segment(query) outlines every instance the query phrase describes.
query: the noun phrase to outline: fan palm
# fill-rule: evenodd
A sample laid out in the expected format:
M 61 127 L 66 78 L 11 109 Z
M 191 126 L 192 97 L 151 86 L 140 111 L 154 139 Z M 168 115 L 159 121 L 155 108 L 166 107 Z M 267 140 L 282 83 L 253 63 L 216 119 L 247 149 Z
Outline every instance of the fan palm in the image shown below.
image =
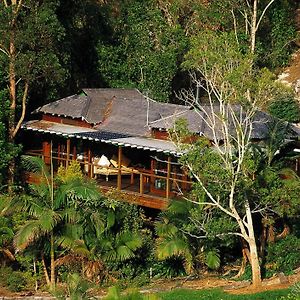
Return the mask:
M 70 249 L 70 253 L 56 260 L 56 265 L 67 264 L 82 262 L 82 273 L 90 279 L 99 279 L 109 275 L 104 262 L 119 262 L 135 257 L 135 251 L 141 247 L 143 243 L 142 237 L 138 232 L 134 232 L 127 230 L 120 229 L 122 226 L 120 216 L 117 211 L 113 210 L 112 208 L 102 207 L 102 209 L 90 207 L 84 209 L 83 217 L 79 226 L 83 229 L 83 231 L 80 236 L 82 236 L 82 240 L 76 240 L 74 235 L 70 234 L 74 226 L 70 227 L 61 238 L 61 242 L 64 247 Z M 115 233 L 117 227 L 120 232 Z M 64 228 L 68 229 L 68 225 Z
M 183 259 L 183 265 L 187 274 L 189 274 L 194 271 L 194 265 L 195 261 L 201 262 L 203 264 L 212 269 L 217 269 L 220 265 L 220 259 L 218 250 L 208 243 L 203 243 L 194 232 L 196 228 L 188 224 L 187 220 L 191 220 L 194 206 L 191 202 L 179 201 L 173 201 L 166 212 L 161 213 L 159 220 L 156 223 L 156 232 L 158 236 L 156 243 L 156 255 L 159 260 L 165 260 L 174 257 L 179 257 Z
M 173 257 L 179 257 L 183 258 L 185 270 L 187 273 L 191 273 L 193 269 L 193 256 L 192 254 L 193 250 L 191 245 L 186 235 L 182 233 L 179 229 L 183 220 L 186 220 L 188 217 L 190 207 L 189 203 L 187 203 L 180 201 L 173 201 L 166 212 L 161 213 L 159 220 L 156 223 L 156 232 L 158 236 L 156 243 L 156 255 L 159 260 L 164 260 Z
M 96 212 L 92 210 L 90 212 L 86 211 L 85 218 L 87 220 L 85 223 L 86 232 L 85 239 L 87 245 L 93 255 L 94 260 L 98 259 L 99 261 L 108 262 L 121 262 L 130 259 L 134 257 L 137 249 L 141 247 L 143 243 L 143 238 L 139 231 L 135 230 L 131 230 L 128 228 L 124 228 L 124 224 L 123 206 L 121 205 L 120 209 L 115 207 L 111 207 L 109 203 L 104 202 L 104 207 Z M 88 221 L 92 219 L 92 223 Z
M 25 168 L 29 171 L 34 173 L 40 177 L 40 183 L 30 185 L 32 197 L 19 197 L 10 202 L 10 209 L 26 211 L 32 217 L 18 231 L 14 240 L 15 245 L 21 251 L 31 246 L 38 247 L 41 254 L 46 279 L 49 286 L 53 289 L 55 285 L 55 267 L 63 262 L 78 257 L 85 265 L 102 266 L 105 260 L 122 261 L 133 257 L 135 250 L 142 246 L 142 237 L 138 234 L 122 229 L 122 214 L 119 214 L 122 210 L 102 199 L 97 187 L 92 181 L 85 181 L 81 178 L 73 178 L 69 180 L 62 180 L 53 176 L 52 167 L 50 172 L 42 160 L 36 157 L 25 156 L 23 159 Z M 59 263 L 55 263 L 56 247 L 67 250 L 60 258 Z M 50 253 L 50 277 L 48 273 L 44 253 Z

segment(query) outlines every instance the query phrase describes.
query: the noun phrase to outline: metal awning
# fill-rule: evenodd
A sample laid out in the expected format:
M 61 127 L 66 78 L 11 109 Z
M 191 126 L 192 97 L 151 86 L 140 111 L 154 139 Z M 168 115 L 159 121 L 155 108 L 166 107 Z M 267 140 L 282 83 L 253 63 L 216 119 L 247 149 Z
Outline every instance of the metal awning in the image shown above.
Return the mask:
M 57 123 L 47 121 L 43 120 L 34 120 L 22 123 L 22 129 L 27 130 L 35 131 L 36 132 L 47 133 L 70 138 L 74 138 L 110 144 L 117 146 L 128 147 L 138 149 L 147 150 L 155 152 L 159 152 L 173 155 L 178 156 L 182 155 L 182 154 L 171 141 L 155 139 L 151 138 L 134 136 L 130 136 L 125 134 L 106 131 L 98 131 L 93 129 Z

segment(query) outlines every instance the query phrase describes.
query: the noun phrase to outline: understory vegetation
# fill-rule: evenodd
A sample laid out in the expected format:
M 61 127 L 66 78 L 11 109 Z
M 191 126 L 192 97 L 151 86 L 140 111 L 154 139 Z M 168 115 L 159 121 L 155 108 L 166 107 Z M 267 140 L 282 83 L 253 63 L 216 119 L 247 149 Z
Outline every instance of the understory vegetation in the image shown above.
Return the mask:
M 114 190 L 105 197 L 100 194 L 94 182 L 83 177 L 75 160 L 66 168 L 61 167 L 56 177 L 48 173 L 47 167 L 39 158 L 23 157 L 24 167 L 38 173 L 42 178 L 40 183 L 28 186 L 26 192 L 13 196 L 2 196 L 1 205 L 3 214 L 0 219 L 1 229 L 1 253 L 0 284 L 15 292 L 38 289 L 43 289 L 47 286 L 54 290 L 55 285 L 62 286 L 57 290 L 64 294 L 70 294 L 70 282 L 79 280 L 78 287 L 86 285 L 87 289 L 113 285 L 122 289 L 130 287 L 141 287 L 157 279 L 191 276 L 197 278 L 207 271 L 220 276 L 226 272 L 230 276 L 236 275 L 239 267 L 243 266 L 243 250 L 240 239 L 233 236 L 229 238 L 215 238 L 216 233 L 221 233 L 235 226 L 225 219 L 211 219 L 207 226 L 214 232 L 204 239 L 199 238 L 198 222 L 201 222 L 202 208 L 194 203 L 187 201 L 172 202 L 168 210 L 159 214 L 155 219 L 147 217 L 142 209 L 134 205 L 118 201 Z M 265 245 L 261 252 L 262 266 L 264 270 L 264 277 L 268 278 L 280 272 L 290 275 L 295 269 L 300 267 L 299 253 L 300 247 L 299 228 L 295 219 L 289 219 L 286 214 L 283 221 L 279 214 L 272 217 L 264 230 L 268 230 L 269 238 L 260 237 L 260 243 Z M 241 278 L 251 280 L 251 269 L 246 268 Z M 270 184 L 280 185 L 275 173 L 267 174 L 273 178 Z M 286 209 L 295 210 L 293 216 L 296 217 L 299 206 L 294 208 L 286 201 Z M 279 237 L 287 225 L 292 233 Z M 294 188 L 293 179 L 285 179 L 285 184 L 291 184 Z M 257 216 L 257 222 L 262 218 Z M 274 233 L 274 239 L 269 237 Z

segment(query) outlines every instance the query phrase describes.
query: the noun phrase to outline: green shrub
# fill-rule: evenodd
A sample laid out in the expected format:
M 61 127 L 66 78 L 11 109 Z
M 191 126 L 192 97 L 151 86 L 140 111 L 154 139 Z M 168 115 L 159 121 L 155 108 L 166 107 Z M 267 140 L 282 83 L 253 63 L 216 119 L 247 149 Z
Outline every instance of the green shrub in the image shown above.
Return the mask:
M 14 272 L 12 272 L 7 278 L 7 286 L 9 289 L 10 290 L 14 292 L 19 292 L 23 290 L 26 287 L 27 281 L 23 273 L 18 271 Z
M 287 296 L 283 296 L 278 300 L 300 300 L 300 282 L 298 283 L 297 283 L 293 286 L 292 286 L 290 290 L 291 290 L 289 294 Z
M 157 295 L 151 294 L 142 295 L 139 291 L 134 289 L 130 289 L 121 293 L 121 291 L 118 287 L 114 286 L 108 289 L 108 293 L 106 297 L 103 299 L 108 300 L 152 300 L 156 300 L 160 299 Z
M 280 119 L 290 122 L 298 122 L 300 119 L 300 114 L 299 105 L 292 95 L 285 95 L 287 96 L 283 96 L 276 100 L 272 102 L 268 108 L 269 113 L 274 116 Z
M 176 277 L 185 276 L 187 275 L 185 271 L 184 266 L 183 259 L 178 257 L 174 257 L 161 261 L 157 261 L 153 263 L 152 269 L 153 277 L 156 278 L 172 278 Z
M 269 266 L 269 272 L 283 272 L 289 274 L 295 269 L 300 266 L 300 239 L 293 235 L 289 235 L 286 238 L 269 245 L 267 249 L 266 265 Z
M 245 280 L 250 281 L 252 278 L 252 271 L 251 266 L 252 265 L 248 264 L 245 269 L 245 271 L 243 275 L 239 278 L 237 279 L 242 281 Z
M 0 286 L 6 286 L 7 284 L 7 278 L 10 277 L 13 272 L 12 268 L 8 267 L 1 267 L 0 270 Z

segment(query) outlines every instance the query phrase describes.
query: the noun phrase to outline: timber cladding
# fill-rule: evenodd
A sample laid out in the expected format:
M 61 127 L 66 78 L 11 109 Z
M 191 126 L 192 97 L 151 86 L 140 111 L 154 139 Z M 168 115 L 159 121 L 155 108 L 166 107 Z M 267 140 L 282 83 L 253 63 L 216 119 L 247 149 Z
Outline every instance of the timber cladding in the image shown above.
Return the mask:
M 74 119 L 58 116 L 56 116 L 45 114 L 42 116 L 42 120 L 57 123 L 68 125 L 78 126 L 81 127 L 92 128 L 93 126 L 85 121 L 78 119 Z

